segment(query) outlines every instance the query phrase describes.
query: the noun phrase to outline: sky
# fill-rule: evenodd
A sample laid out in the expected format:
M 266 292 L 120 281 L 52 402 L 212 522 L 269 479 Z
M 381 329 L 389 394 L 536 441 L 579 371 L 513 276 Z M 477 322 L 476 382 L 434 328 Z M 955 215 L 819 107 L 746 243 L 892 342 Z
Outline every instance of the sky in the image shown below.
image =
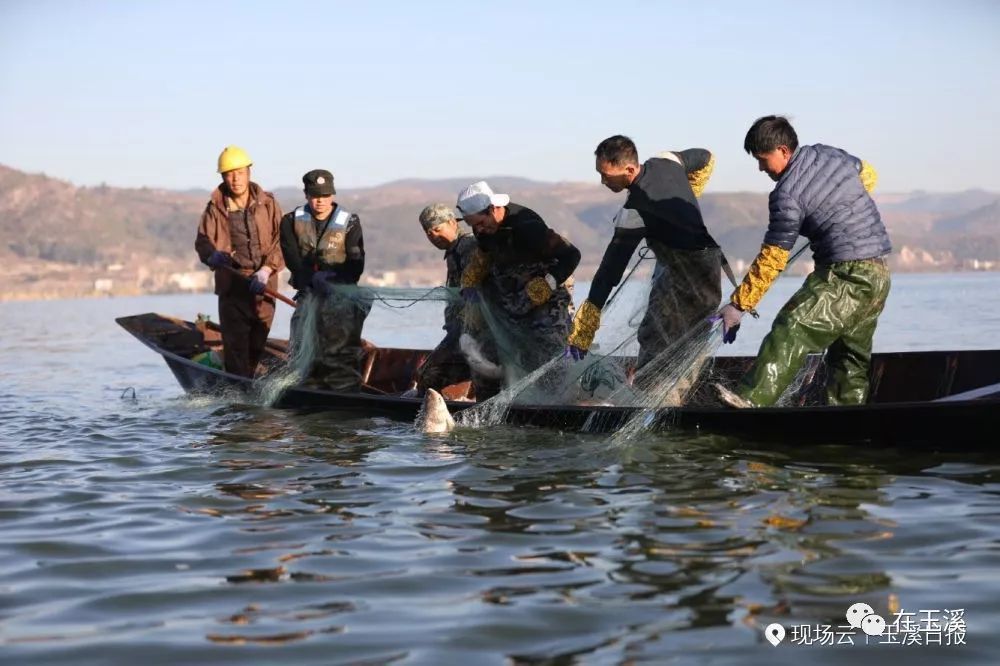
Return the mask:
M 826 142 L 872 162 L 880 175 L 880 191 L 1000 189 L 1000 3 L 992 0 L 751 2 L 708 1 L 526 2 L 297 2 L 0 0 L 0 164 L 85 185 L 208 189 L 217 184 L 216 158 L 225 145 L 241 145 L 254 159 L 253 179 L 270 189 L 301 184 L 301 174 L 313 168 L 330 169 L 340 188 L 366 187 L 404 178 L 450 178 L 513 175 L 542 181 L 597 181 L 592 152 L 601 139 L 620 132 L 634 138 L 642 158 L 662 150 L 704 147 L 714 151 L 718 164 L 709 191 L 768 191 L 772 184 L 741 149 L 745 132 L 759 115 L 780 114 L 790 117 L 803 144 Z

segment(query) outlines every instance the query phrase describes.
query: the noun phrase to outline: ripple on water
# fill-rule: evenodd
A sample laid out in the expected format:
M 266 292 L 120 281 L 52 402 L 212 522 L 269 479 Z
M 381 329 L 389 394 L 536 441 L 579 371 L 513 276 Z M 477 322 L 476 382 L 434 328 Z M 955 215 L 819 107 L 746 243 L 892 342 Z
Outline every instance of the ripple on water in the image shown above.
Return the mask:
M 211 399 L 181 399 L 166 385 L 136 389 L 139 396 L 162 393 L 167 397 L 82 403 L 61 413 L 43 400 L 1 395 L 0 426 L 2 564 L 5 621 L 0 640 L 13 662 L 84 663 L 376 662 L 395 659 L 408 663 L 573 663 L 692 661 L 801 663 L 800 650 L 771 651 L 759 632 L 769 621 L 800 624 L 837 621 L 852 600 L 864 600 L 888 616 L 892 608 L 965 607 L 968 615 L 972 662 L 1000 646 L 990 629 L 1000 624 L 995 573 L 1000 540 L 1000 469 L 990 458 L 964 459 L 829 447 L 766 447 L 727 438 L 650 435 L 618 450 L 599 438 L 504 427 L 428 439 L 399 424 L 347 415 L 282 412 Z M 813 647 L 808 656 L 818 663 L 837 663 L 846 652 Z M 871 653 L 859 647 L 850 657 L 865 662 Z

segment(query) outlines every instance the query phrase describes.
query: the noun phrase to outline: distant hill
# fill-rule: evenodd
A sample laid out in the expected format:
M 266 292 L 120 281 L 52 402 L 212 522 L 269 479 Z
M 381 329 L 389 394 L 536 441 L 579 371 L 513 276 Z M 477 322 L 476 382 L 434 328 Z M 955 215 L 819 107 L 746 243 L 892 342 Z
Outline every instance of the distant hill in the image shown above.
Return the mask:
M 195 229 L 210 192 L 146 188 L 81 187 L 39 174 L 30 174 L 0 165 L 0 257 L 2 261 L 0 298 L 97 292 L 130 293 L 207 288 L 207 274 L 193 253 Z M 895 270 L 957 270 L 1000 267 L 1000 194 L 977 190 L 955 193 L 878 194 L 876 198 L 895 245 L 892 263 Z M 376 282 L 426 284 L 440 280 L 444 271 L 440 253 L 425 240 L 416 219 L 421 207 L 437 201 L 452 203 L 459 189 L 480 176 L 438 180 L 404 179 L 373 187 L 340 191 L 337 201 L 361 216 L 367 251 L 366 277 Z M 624 199 L 596 183 L 542 182 L 507 176 L 488 176 L 495 190 L 511 193 L 512 199 L 538 211 L 549 225 L 572 240 L 584 255 L 578 278 L 590 279 L 612 232 L 610 220 Z M 742 270 L 758 251 L 766 224 L 767 197 L 764 193 L 712 192 L 711 186 L 701 202 L 707 225 L 738 270 Z M 280 187 L 272 190 L 286 212 L 303 201 L 300 187 Z M 65 275 L 55 284 L 53 275 Z M 41 289 L 39 282 L 53 283 Z
M 933 224 L 933 231 L 940 234 L 957 235 L 996 235 L 1000 229 L 1000 200 L 995 200 L 986 205 L 958 215 L 942 217 Z
M 206 202 L 202 196 L 148 188 L 128 189 L 105 187 L 76 187 L 66 182 L 41 175 L 30 175 L 0 165 L 0 253 L 22 258 L 46 260 L 84 265 L 128 260 L 143 255 L 179 257 L 193 242 L 191 219 L 197 219 Z
M 998 194 L 979 189 L 973 189 L 955 193 L 930 193 L 923 191 L 917 191 L 906 194 L 894 194 L 880 196 L 879 203 L 882 211 L 904 212 L 908 213 L 949 215 L 957 212 L 973 210 L 997 201 Z
M 994 200 L 993 202 L 963 214 L 942 218 L 933 223 L 933 233 L 950 246 L 956 260 L 964 264 L 973 263 L 1000 255 L 1000 205 L 1000 201 Z

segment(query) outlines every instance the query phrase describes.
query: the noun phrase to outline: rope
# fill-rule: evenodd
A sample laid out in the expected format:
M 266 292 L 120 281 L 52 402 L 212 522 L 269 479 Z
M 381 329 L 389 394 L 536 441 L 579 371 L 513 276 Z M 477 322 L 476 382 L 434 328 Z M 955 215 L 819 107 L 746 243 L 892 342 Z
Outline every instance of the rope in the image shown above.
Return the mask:
M 448 301 L 453 299 L 448 287 L 432 287 L 416 297 L 408 296 L 388 296 L 381 294 L 376 288 L 362 287 L 357 287 L 357 294 L 344 293 L 347 298 L 357 301 L 369 299 L 373 302 L 379 302 L 387 307 L 395 309 L 405 309 L 413 306 L 418 303 L 431 300 L 438 301 Z M 389 301 L 405 301 L 406 305 L 394 305 Z M 444 291 L 447 297 L 441 297 L 439 292 Z
M 648 258 L 652 251 L 648 246 L 644 245 L 638 251 L 638 257 L 630 270 L 620 282 L 618 286 L 612 294 L 606 301 L 603 309 L 608 307 L 612 303 L 639 266 L 641 262 Z

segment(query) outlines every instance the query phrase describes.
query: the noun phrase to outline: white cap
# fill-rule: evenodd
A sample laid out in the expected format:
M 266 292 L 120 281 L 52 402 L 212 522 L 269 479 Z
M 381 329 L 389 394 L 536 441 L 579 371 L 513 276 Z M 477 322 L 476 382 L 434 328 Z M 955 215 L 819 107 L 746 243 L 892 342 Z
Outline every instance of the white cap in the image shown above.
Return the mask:
M 465 215 L 477 214 L 485 210 L 490 206 L 502 207 L 510 203 L 510 197 L 506 194 L 495 194 L 486 181 L 479 181 L 470 185 L 459 193 L 456 206 Z

